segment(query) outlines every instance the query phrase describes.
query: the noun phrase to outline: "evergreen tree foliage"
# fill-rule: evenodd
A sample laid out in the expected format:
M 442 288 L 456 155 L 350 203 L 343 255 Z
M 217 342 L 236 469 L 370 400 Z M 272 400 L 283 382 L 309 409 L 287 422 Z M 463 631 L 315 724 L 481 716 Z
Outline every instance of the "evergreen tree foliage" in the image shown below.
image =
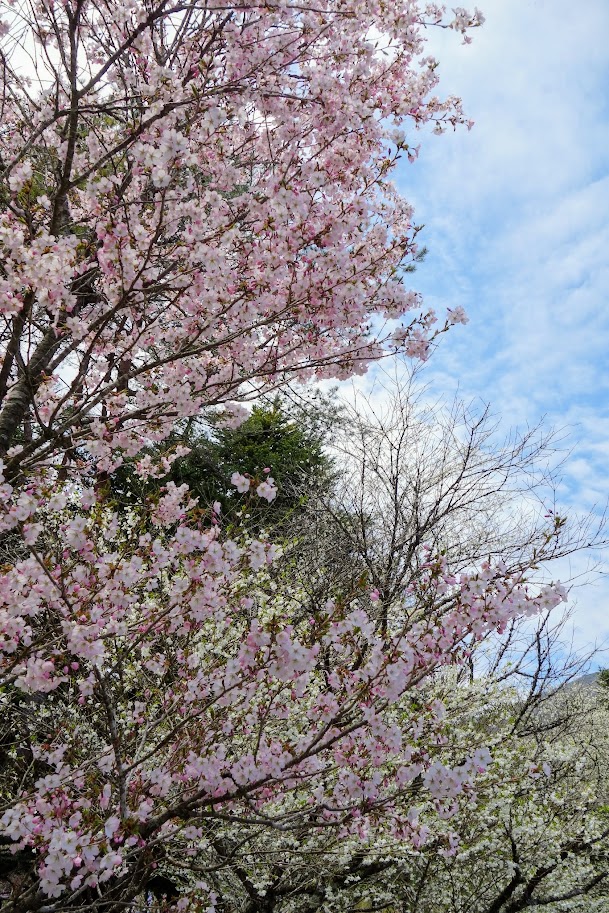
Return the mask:
M 188 484 L 192 497 L 199 498 L 199 506 L 205 509 L 219 503 L 223 526 L 240 523 L 252 531 L 273 530 L 277 535 L 288 519 L 313 493 L 331 485 L 333 477 L 332 460 L 324 449 L 329 433 L 341 420 L 341 409 L 332 395 L 317 394 L 306 398 L 281 396 L 254 405 L 248 418 L 235 429 L 217 420 L 203 424 L 192 422 L 185 426 L 181 435 L 174 435 L 170 442 L 170 450 L 177 444 L 188 447 L 190 452 L 174 462 L 167 477 L 161 480 L 138 477 L 134 463 L 125 464 L 112 478 L 113 494 L 123 507 L 146 500 L 170 481 L 178 485 Z M 231 484 L 231 476 L 236 472 L 248 476 L 256 483 L 272 477 L 278 487 L 277 498 L 269 505 L 238 491 Z

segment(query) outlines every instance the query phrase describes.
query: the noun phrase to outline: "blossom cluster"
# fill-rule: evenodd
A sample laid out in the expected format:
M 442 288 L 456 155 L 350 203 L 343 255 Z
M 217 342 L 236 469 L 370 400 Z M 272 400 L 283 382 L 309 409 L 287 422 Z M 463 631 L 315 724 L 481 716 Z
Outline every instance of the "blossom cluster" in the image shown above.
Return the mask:
M 300 625 L 256 598 L 258 578 L 277 552 L 268 542 L 226 539 L 219 525 L 209 525 L 186 485 L 167 484 L 147 517 L 147 530 L 135 535 L 139 516 L 119 517 L 89 492 L 55 484 L 53 495 L 32 485 L 27 506 L 16 509 L 9 494 L 2 510 L 6 528 L 37 528 L 30 555 L 0 575 L 0 620 L 3 681 L 27 693 L 43 695 L 54 729 L 32 748 L 50 771 L 12 801 L 1 820 L 2 834 L 37 853 L 41 889 L 52 898 L 121 877 L 160 840 L 178 839 L 182 822 L 213 808 L 255 829 L 263 819 L 279 825 L 286 815 L 296 828 L 305 818 L 310 829 L 333 827 L 344 837 L 367 835 L 381 809 L 391 817 L 395 834 L 419 848 L 430 838 L 416 805 L 402 807 L 417 776 L 440 820 L 449 820 L 473 793 L 476 777 L 487 769 L 491 757 L 482 745 L 456 767 L 441 760 L 445 724 L 443 704 L 437 700 L 408 715 L 411 697 L 443 667 L 463 662 L 474 640 L 522 615 L 536 613 L 565 598 L 559 587 L 534 592 L 500 566 L 487 565 L 474 575 L 450 576 L 443 560 L 424 550 L 417 592 L 410 594 L 418 606 L 436 606 L 382 637 L 372 614 L 358 603 L 328 601 L 310 621 Z M 455 852 L 457 837 L 448 835 L 446 852 Z M 43 540 L 53 530 L 49 548 Z
M 210 13 L 190 1 L 178 9 L 134 0 L 119 12 L 106 0 L 85 0 L 72 17 L 67 6 L 33 2 L 31 19 L 22 11 L 21 27 L 44 58 L 47 42 L 65 47 L 66 74 L 40 75 L 39 96 L 18 69 L 0 76 L 11 84 L 4 94 L 1 178 L 9 202 L 0 213 L 0 312 L 23 334 L 22 358 L 36 366 L 35 382 L 28 387 L 36 433 L 9 456 L 13 470 L 46 461 L 51 449 L 77 446 L 100 471 L 110 472 L 171 432 L 176 421 L 198 415 L 204 407 L 219 407 L 227 423 L 240 422 L 248 386 L 273 389 L 286 378 L 342 378 L 365 371 L 372 360 L 398 348 L 415 358 L 426 358 L 437 318 L 406 285 L 406 269 L 419 252 L 412 208 L 393 187 L 389 176 L 402 156 L 416 160 L 411 136 L 428 124 L 438 132 L 467 123 L 458 98 L 439 99 L 437 61 L 424 55 L 428 25 L 446 26 L 464 35 L 483 22 L 480 14 L 420 5 L 416 0 L 364 4 L 359 0 L 325 0 L 310 10 L 284 1 L 234 8 L 220 1 Z M 10 347 L 5 382 L 13 430 L 25 391 Z M 187 30 L 164 64 L 158 51 L 169 33 L 180 35 Z M 467 319 L 460 308 L 448 313 L 442 329 Z M 20 30 L 0 36 L 9 58 Z M 9 433 L 0 416 L 0 448 L 10 449 Z M 0 8 L 12 22 L 11 4 L 2 0 Z M 106 58 L 99 47 L 124 49 Z M 144 455 L 139 472 L 153 471 Z

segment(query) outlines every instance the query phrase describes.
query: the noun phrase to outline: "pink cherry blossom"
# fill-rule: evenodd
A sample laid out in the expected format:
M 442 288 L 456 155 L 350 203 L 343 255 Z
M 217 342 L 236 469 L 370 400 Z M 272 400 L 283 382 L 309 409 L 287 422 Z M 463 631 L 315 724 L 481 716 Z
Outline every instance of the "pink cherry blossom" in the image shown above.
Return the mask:
M 238 472 L 234 472 L 231 477 L 231 484 L 237 488 L 238 493 L 246 493 L 250 488 L 251 480 Z
M 259 497 L 266 499 L 269 503 L 274 500 L 277 494 L 277 490 L 273 478 L 269 477 L 264 481 L 263 481 L 257 486 L 256 491 Z

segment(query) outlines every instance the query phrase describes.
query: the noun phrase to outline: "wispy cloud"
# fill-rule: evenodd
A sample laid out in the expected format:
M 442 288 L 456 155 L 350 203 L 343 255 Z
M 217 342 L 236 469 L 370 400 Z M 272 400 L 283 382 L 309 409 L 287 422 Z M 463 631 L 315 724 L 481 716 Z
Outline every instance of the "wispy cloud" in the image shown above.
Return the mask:
M 604 0 L 588 0 L 575 6 L 566 0 L 488 0 L 482 6 L 488 21 L 470 47 L 460 47 L 453 34 L 434 34 L 432 43 L 441 65 L 443 91 L 461 96 L 476 125 L 473 132 L 426 139 L 417 165 L 403 167 L 398 175 L 399 187 L 415 205 L 417 221 L 425 224 L 424 238 L 430 253 L 414 278 L 429 304 L 442 314 L 447 306 L 463 305 L 470 315 L 470 325 L 452 330 L 432 357 L 426 373 L 436 388 L 452 395 L 457 383 L 465 395 L 490 401 L 508 426 L 534 422 L 544 415 L 550 424 L 570 427 L 571 454 L 559 494 L 571 510 L 587 510 L 609 497 L 609 96 L 606 88 L 609 83 L 609 4 Z M 609 583 L 597 576 L 595 589 L 579 590 L 576 618 L 581 641 L 609 637 Z

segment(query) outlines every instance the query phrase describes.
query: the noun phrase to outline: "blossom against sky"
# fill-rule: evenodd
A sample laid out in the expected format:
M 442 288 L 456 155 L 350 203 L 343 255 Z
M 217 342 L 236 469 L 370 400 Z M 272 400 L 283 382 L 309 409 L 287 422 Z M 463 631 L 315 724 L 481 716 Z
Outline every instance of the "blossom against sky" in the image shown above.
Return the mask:
M 604 0 L 588 0 L 576 5 L 563 0 L 485 0 L 480 4 L 487 21 L 469 47 L 458 46 L 453 33 L 434 34 L 432 47 L 440 60 L 443 91 L 460 95 L 476 127 L 439 138 L 425 136 L 416 165 L 403 164 L 396 178 L 401 191 L 415 204 L 416 221 L 425 225 L 422 237 L 430 252 L 413 280 L 440 316 L 447 307 L 463 306 L 471 319 L 467 327 L 451 330 L 432 357 L 423 375 L 439 390 L 485 400 L 503 417 L 503 426 L 526 426 L 545 416 L 548 424 L 569 428 L 570 455 L 560 496 L 568 507 L 580 511 L 603 506 L 609 496 L 609 95 L 609 4 Z M 609 636 L 609 584 L 601 577 L 589 588 L 577 589 L 578 642 Z M 585 562 L 575 559 L 570 570 L 579 574 Z

